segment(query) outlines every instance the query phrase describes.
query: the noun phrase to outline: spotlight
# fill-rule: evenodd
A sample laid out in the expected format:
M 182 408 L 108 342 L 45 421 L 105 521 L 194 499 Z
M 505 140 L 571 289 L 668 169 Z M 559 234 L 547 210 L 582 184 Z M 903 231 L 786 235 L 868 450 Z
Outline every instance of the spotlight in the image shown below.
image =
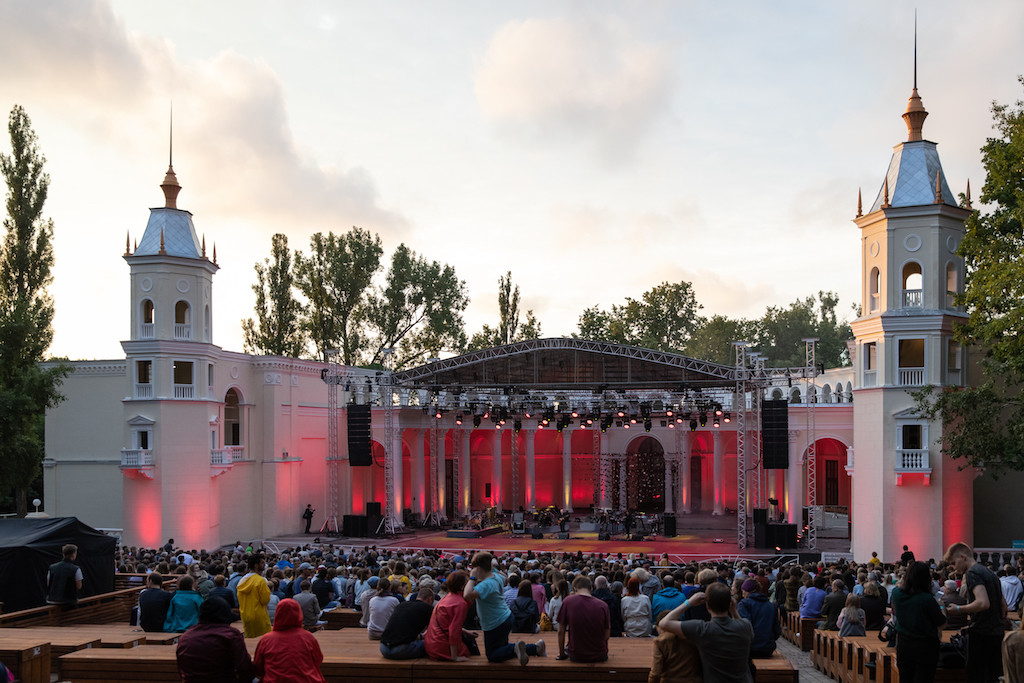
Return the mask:
M 458 413 L 455 420 L 456 425 L 462 425 L 463 421 L 463 417 L 462 413 Z
M 473 424 L 474 428 L 478 428 L 480 426 L 481 422 L 481 417 L 477 415 L 476 414 L 473 418 Z
M 723 411 L 720 407 L 716 407 L 715 413 L 716 414 L 714 415 L 719 417 L 723 415 Z
M 483 412 L 485 413 L 481 416 L 485 419 L 487 419 L 490 417 L 490 413 L 488 409 L 487 411 Z
M 441 419 L 442 415 L 442 413 L 440 409 L 438 409 L 435 413 L 435 418 L 437 419 Z
M 669 422 L 667 426 L 668 426 L 669 429 L 674 429 L 675 427 L 675 423 L 673 422 Z
M 496 423 L 495 425 L 495 429 L 500 430 L 501 428 L 501 423 Z
M 699 414 L 699 418 L 700 426 L 702 427 L 706 426 L 707 420 L 707 415 L 704 411 Z
M 668 417 L 672 417 L 674 413 L 673 412 L 671 409 L 672 408 L 670 408 L 666 410 L 666 416 Z
M 630 428 L 630 424 L 627 422 L 622 425 L 624 429 L 628 429 Z
M 574 418 L 578 418 L 579 416 L 579 414 L 577 410 L 575 409 L 573 409 L 571 413 L 571 417 Z
M 616 412 L 617 417 L 621 418 L 625 417 L 625 413 L 621 408 Z
M 629 421 L 631 425 L 632 424 L 637 424 L 637 420 L 636 416 L 631 416 Z
M 517 433 L 519 433 L 522 427 L 522 423 L 520 419 L 515 419 L 513 423 L 514 431 Z
M 718 428 L 720 427 L 720 421 L 718 417 L 713 418 L 713 427 L 717 429 Z
M 727 411 L 724 415 L 723 419 L 726 424 L 730 423 L 731 421 L 731 414 Z
M 681 424 L 683 422 L 683 418 L 678 416 L 677 416 L 675 420 L 676 425 L 677 424 Z
M 644 424 L 645 432 L 650 432 L 652 427 L 652 423 L 650 419 L 645 419 Z
M 691 419 L 689 423 L 691 433 L 697 430 L 697 420 L 693 419 Z

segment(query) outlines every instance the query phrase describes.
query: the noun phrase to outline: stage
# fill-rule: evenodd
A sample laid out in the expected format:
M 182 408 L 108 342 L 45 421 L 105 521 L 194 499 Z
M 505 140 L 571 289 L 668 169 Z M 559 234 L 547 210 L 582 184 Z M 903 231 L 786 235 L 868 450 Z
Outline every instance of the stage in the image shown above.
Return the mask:
M 571 526 L 569 539 L 559 539 L 556 533 L 546 533 L 542 539 L 534 539 L 528 534 L 513 534 L 507 531 L 476 538 L 450 538 L 447 531 L 436 529 L 416 529 L 387 537 L 359 538 L 319 536 L 321 544 L 448 550 L 454 552 L 485 550 L 501 553 L 533 551 L 539 553 L 576 552 L 605 554 L 610 553 L 660 555 L 667 552 L 674 562 L 715 558 L 770 558 L 776 556 L 774 549 L 748 547 L 740 551 L 736 542 L 736 515 L 699 514 L 680 516 L 676 537 L 655 536 L 636 541 L 627 540 L 625 535 L 617 535 L 606 541 L 598 540 L 597 532 L 581 532 L 576 523 Z M 848 552 L 850 547 L 846 534 L 844 520 L 843 525 L 835 524 L 835 529 L 820 529 L 818 535 L 817 551 Z M 279 548 L 310 544 L 314 537 L 295 534 L 266 540 Z M 793 556 L 799 549 L 783 548 L 781 554 Z

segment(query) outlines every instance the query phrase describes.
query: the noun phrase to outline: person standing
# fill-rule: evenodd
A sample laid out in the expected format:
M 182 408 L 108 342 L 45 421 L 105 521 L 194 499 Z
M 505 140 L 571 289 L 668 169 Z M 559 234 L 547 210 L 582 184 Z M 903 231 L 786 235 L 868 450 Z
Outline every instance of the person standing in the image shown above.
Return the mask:
M 307 504 L 306 508 L 303 512 L 301 516 L 305 521 L 305 527 L 304 534 L 311 534 L 311 525 L 313 517 L 315 510 L 312 509 L 311 504 Z
M 78 592 L 83 586 L 83 575 L 80 567 L 75 564 L 77 557 L 78 547 L 73 544 L 67 544 L 62 547 L 62 560 L 49 566 L 47 577 L 47 603 L 74 607 L 78 601 Z
M 246 564 L 248 571 L 237 584 L 237 592 L 240 616 L 243 623 L 245 637 L 250 638 L 259 637 L 271 631 L 271 625 L 267 607 L 270 601 L 270 590 L 262 574 L 265 562 L 262 556 L 255 555 L 249 558 Z
M 512 629 L 514 621 L 511 611 L 503 598 L 504 579 L 500 573 L 493 571 L 493 558 L 489 552 L 476 552 L 471 562 L 472 572 L 463 593 L 465 600 L 476 602 L 478 616 L 484 635 L 485 653 L 489 662 L 501 662 L 517 657 L 521 665 L 526 666 L 530 656 L 545 656 L 545 641 L 527 645 L 523 640 L 518 640 L 514 645 L 508 642 L 508 637 Z
M 892 610 L 897 632 L 896 655 L 900 680 L 910 683 L 933 681 L 937 665 L 940 643 L 939 628 L 946 620 L 931 591 L 930 569 L 926 563 L 912 562 L 901 582 L 892 592 Z M 982 680 L 971 677 L 968 673 L 967 679 L 972 682 Z
M 1001 643 L 1004 635 L 1003 620 L 1007 611 L 999 580 L 993 572 L 975 560 L 972 549 L 964 543 L 954 543 L 946 552 L 944 559 L 963 575 L 966 584 L 969 601 L 966 605 L 950 605 L 951 614 L 971 614 L 971 626 L 967 647 L 966 678 L 972 682 L 985 683 L 997 681 L 1002 674 L 1001 653 Z

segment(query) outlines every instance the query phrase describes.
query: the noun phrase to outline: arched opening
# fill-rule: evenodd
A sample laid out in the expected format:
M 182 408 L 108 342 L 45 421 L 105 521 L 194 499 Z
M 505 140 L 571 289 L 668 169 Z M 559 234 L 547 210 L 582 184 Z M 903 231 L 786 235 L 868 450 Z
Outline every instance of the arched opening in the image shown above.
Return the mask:
M 789 402 L 792 404 L 798 404 L 802 403 L 801 392 L 799 388 L 794 387 L 790 393 Z
M 191 328 L 191 309 L 189 303 L 183 300 L 175 303 L 174 339 L 192 339 Z
M 781 388 L 774 388 L 771 393 L 771 400 L 783 400 L 783 393 Z
M 848 398 L 848 403 L 852 403 L 854 399 L 852 387 L 852 383 L 847 381 L 846 390 L 846 394 Z
M 627 449 L 626 472 L 626 480 L 627 510 L 649 513 L 663 513 L 665 508 L 665 468 L 664 449 L 656 437 L 644 436 L 633 440 Z
M 851 479 L 845 468 L 847 463 L 847 447 L 842 442 L 832 438 L 825 438 L 815 441 L 815 460 L 817 471 L 817 484 L 816 499 L 818 504 L 828 507 L 844 507 L 849 509 L 851 493 Z
M 954 263 L 950 262 L 946 266 L 946 279 L 947 301 L 947 308 L 952 309 L 956 307 L 956 298 L 959 292 L 959 281 L 957 269 Z
M 875 266 L 871 271 L 869 277 L 869 312 L 878 312 L 880 304 L 880 270 Z
M 830 385 L 826 384 L 822 387 L 821 396 L 821 402 L 827 404 L 832 402 L 832 393 Z
M 920 308 L 922 305 L 922 281 L 923 283 L 922 270 L 920 264 L 910 261 L 904 265 L 902 273 L 903 290 L 902 293 L 902 308 Z
M 154 338 L 155 334 L 154 324 L 155 318 L 155 309 L 153 301 L 149 299 L 146 299 L 141 302 L 141 320 L 140 324 L 139 337 L 143 339 L 149 339 Z
M 242 446 L 241 414 L 240 407 L 241 400 L 239 394 L 236 389 L 232 388 L 226 392 L 224 399 L 224 446 Z

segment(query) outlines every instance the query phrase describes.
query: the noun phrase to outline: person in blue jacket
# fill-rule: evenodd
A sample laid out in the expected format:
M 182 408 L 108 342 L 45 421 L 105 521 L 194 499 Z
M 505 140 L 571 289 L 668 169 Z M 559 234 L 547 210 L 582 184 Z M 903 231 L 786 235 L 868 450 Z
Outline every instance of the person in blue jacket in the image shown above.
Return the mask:
M 186 574 L 180 579 L 177 589 L 171 599 L 163 627 L 164 632 L 183 632 L 198 623 L 200 608 L 203 602 L 202 597 L 194 589 L 194 579 Z
M 760 592 L 757 581 L 748 578 L 741 586 L 743 598 L 739 603 L 737 608 L 740 617 L 750 622 L 753 629 L 754 636 L 750 648 L 750 658 L 762 658 L 771 657 L 776 648 L 776 641 L 781 635 L 781 626 L 776 608 L 768 601 L 768 596 Z

